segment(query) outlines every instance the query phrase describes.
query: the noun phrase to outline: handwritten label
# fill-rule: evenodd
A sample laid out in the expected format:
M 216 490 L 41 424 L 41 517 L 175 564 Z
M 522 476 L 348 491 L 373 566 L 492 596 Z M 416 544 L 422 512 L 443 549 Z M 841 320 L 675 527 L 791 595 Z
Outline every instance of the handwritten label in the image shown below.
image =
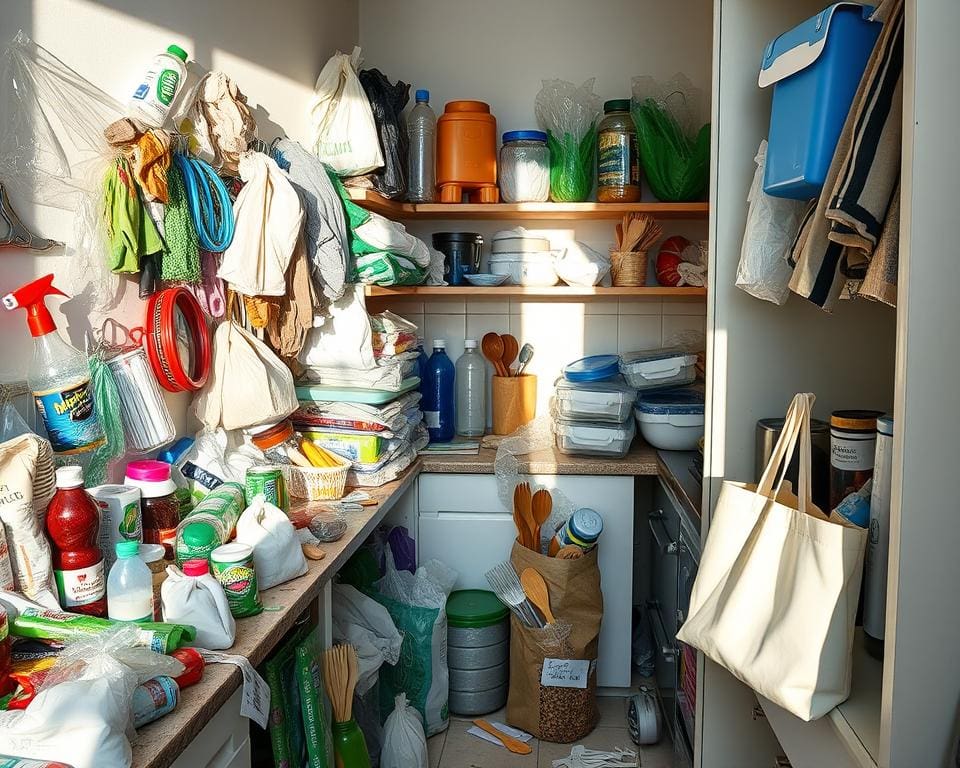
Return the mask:
M 545 658 L 543 664 L 541 678 L 541 687 L 558 687 L 586 689 L 590 668 L 590 660 L 553 659 Z
M 242 700 L 240 714 L 254 721 L 263 729 L 267 729 L 271 698 L 269 686 L 254 668 L 248 659 L 242 656 L 222 653 L 205 649 L 197 648 L 206 663 L 227 663 L 239 667 L 243 678 Z

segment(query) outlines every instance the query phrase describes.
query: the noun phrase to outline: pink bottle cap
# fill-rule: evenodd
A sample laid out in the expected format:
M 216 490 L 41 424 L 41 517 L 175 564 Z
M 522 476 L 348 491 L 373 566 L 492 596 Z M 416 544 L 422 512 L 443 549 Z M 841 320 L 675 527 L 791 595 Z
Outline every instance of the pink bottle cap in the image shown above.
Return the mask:
M 185 575 L 197 577 L 209 573 L 208 561 L 201 559 L 193 559 L 184 562 L 182 566 L 182 571 Z
M 171 471 L 171 465 L 161 461 L 153 460 L 139 460 L 128 463 L 126 469 L 126 477 L 132 480 L 137 480 L 145 482 L 163 482 L 170 479 Z

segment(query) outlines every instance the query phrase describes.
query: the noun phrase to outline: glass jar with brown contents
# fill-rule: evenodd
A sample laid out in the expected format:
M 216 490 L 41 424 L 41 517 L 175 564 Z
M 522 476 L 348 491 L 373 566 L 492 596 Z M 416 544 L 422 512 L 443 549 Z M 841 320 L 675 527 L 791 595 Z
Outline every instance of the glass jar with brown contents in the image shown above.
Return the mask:
M 630 99 L 617 99 L 605 102 L 604 107 L 605 116 L 598 126 L 597 153 L 598 179 L 597 198 L 598 202 L 637 202 L 641 199 L 640 171 L 636 132 L 630 112 Z

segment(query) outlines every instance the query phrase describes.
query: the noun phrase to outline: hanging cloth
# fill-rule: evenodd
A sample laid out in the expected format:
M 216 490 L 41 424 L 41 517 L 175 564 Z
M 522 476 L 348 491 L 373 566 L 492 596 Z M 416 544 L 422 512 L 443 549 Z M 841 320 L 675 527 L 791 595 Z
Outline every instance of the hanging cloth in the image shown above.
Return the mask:
M 141 257 L 162 251 L 163 244 L 156 227 L 150 217 L 145 213 L 128 161 L 120 156 L 105 178 L 104 188 L 107 216 L 109 249 L 108 266 L 115 273 L 135 273 L 139 271 Z
M 256 123 L 248 106 L 246 98 L 231 79 L 223 72 L 213 71 L 204 76 L 198 85 L 194 104 L 187 116 L 185 128 L 192 134 L 193 145 L 190 149 L 218 169 L 229 175 L 236 175 L 239 167 L 239 158 L 254 138 Z
M 240 156 L 239 166 L 240 176 L 244 183 L 234 205 L 236 228 L 233 241 L 224 253 L 218 276 L 230 284 L 237 292 L 250 296 L 283 296 L 286 291 L 285 275 L 296 245 L 303 221 L 303 213 L 298 195 L 274 160 L 260 152 L 247 152 Z
M 180 168 L 173 164 L 167 172 L 167 180 L 169 197 L 164 214 L 164 229 L 167 248 L 162 255 L 161 266 L 161 276 L 162 280 L 179 281 L 196 284 L 201 282 L 200 252 L 198 235 L 193 225 L 186 195 L 185 183 Z
M 138 137 L 133 147 L 133 156 L 132 160 L 134 175 L 147 200 L 168 203 L 168 169 L 171 163 L 170 136 L 166 131 L 156 130 L 149 130 Z

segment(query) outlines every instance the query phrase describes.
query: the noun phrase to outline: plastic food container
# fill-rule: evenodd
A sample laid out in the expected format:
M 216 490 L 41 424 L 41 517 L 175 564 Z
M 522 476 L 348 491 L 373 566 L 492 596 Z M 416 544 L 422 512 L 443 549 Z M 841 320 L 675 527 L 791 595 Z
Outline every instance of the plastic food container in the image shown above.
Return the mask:
M 638 391 L 628 385 L 621 375 L 614 379 L 608 381 L 579 383 L 560 378 L 555 384 L 554 404 L 557 417 L 565 419 L 620 424 L 630 417 Z
M 497 203 L 499 198 L 497 183 L 497 136 L 496 119 L 490 112 L 490 106 L 482 101 L 461 100 L 448 102 L 437 123 L 436 162 L 436 181 L 441 203 L 461 203 L 464 191 L 470 192 L 470 202 L 487 203 Z
M 629 385 L 640 391 L 645 391 L 682 386 L 692 383 L 696 377 L 696 355 L 679 348 L 663 348 L 653 350 L 625 353 L 621 356 L 619 369 Z
M 504 230 L 496 232 L 491 241 L 491 250 L 492 254 L 511 253 L 533 253 L 551 251 L 551 242 L 548 238 L 533 234 L 521 226 L 510 230 Z
M 489 271 L 496 275 L 507 275 L 511 283 L 518 285 L 532 287 L 548 287 L 556 285 L 559 279 L 555 267 L 555 254 L 549 251 L 538 252 L 492 253 L 489 260 Z
M 563 375 L 566 380 L 572 382 L 593 382 L 611 380 L 617 377 L 619 372 L 620 359 L 619 355 L 593 355 L 574 361 L 563 368 Z
M 850 2 L 836 3 L 769 43 L 764 52 L 759 79 L 760 88 L 774 85 L 763 191 L 772 196 L 808 200 L 819 195 L 836 148 L 838 138 L 882 25 L 868 20 L 873 7 Z
M 694 450 L 704 433 L 704 396 L 699 391 L 687 389 L 679 389 L 642 396 L 635 410 L 636 417 L 642 435 L 651 446 L 665 450 Z
M 636 433 L 636 429 L 632 419 L 619 424 L 587 423 L 564 420 L 557 420 L 555 424 L 556 442 L 558 450 L 563 454 L 587 455 L 623 458 L 629 450 Z
M 448 599 L 446 608 L 448 623 L 447 658 L 450 675 L 449 708 L 451 712 L 462 715 L 474 715 L 485 714 L 501 708 L 506 702 L 509 673 L 509 611 L 491 591 L 471 589 L 454 591 Z
M 500 151 L 498 171 L 500 192 L 503 201 L 508 203 L 525 202 L 545 202 L 549 199 L 550 159 L 546 133 L 536 130 L 522 130 L 503 133 L 503 144 Z

